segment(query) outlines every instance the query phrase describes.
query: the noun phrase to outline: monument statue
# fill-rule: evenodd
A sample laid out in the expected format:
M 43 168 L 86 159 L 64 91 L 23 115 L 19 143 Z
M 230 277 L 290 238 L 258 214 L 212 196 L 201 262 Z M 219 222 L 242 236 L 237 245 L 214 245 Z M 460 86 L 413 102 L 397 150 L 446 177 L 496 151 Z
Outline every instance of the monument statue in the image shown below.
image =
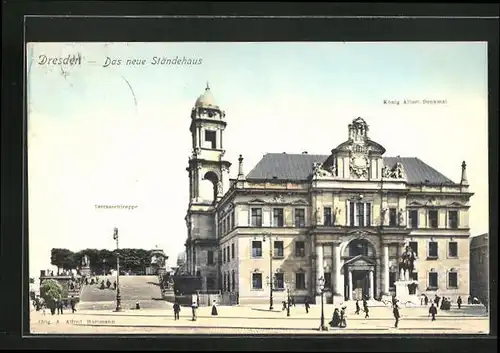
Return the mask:
M 85 267 L 89 267 L 90 265 L 90 261 L 88 255 L 84 255 L 84 257 L 82 259 L 82 266 Z
M 414 270 L 415 254 L 412 248 L 408 246 L 406 246 L 405 250 L 402 255 L 399 262 L 400 278 L 400 280 L 404 281 L 406 280 L 410 280 L 410 275 Z

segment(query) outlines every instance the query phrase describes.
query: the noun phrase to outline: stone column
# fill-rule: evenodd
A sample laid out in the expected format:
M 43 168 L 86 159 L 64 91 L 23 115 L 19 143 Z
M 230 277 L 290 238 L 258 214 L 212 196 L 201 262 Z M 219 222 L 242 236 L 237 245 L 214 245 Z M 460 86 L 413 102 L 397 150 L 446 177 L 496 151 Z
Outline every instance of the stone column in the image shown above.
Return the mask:
M 374 278 L 374 275 L 373 270 L 370 270 L 369 273 L 369 286 L 370 284 L 369 297 L 372 299 L 376 298 L 375 297 Z
M 319 279 L 324 277 L 324 271 L 323 264 L 324 260 L 323 255 L 323 246 L 321 243 L 317 243 L 316 246 L 316 293 L 319 295 L 321 292 Z
M 335 281 L 334 294 L 339 294 L 339 296 L 342 292 L 342 288 L 340 288 L 341 276 L 341 249 L 340 244 L 335 244 L 334 247 L 334 261 Z
M 389 283 L 390 279 L 389 260 L 389 248 L 388 244 L 383 244 L 383 279 L 384 285 L 383 290 L 384 294 L 389 294 Z
M 349 300 L 352 300 L 354 298 L 352 297 L 353 287 L 352 270 L 350 269 L 348 269 L 348 296 Z

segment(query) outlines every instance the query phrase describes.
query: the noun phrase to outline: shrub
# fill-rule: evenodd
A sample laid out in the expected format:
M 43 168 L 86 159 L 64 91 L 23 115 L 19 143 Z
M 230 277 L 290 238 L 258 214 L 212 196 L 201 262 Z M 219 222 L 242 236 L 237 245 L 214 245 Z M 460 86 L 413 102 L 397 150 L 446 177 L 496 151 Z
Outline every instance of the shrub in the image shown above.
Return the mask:
M 51 279 L 46 279 L 42 284 L 40 288 L 40 295 L 44 300 L 47 305 L 47 307 L 51 309 L 55 309 L 57 300 L 61 300 L 63 295 L 63 289 L 60 283 L 55 280 Z

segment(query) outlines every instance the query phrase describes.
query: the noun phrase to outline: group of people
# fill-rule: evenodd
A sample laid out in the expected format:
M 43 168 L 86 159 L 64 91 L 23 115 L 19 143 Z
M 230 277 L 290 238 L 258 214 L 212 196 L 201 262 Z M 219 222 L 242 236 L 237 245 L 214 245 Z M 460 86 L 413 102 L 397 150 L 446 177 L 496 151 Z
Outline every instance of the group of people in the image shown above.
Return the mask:
M 328 323 L 330 327 L 335 327 L 344 328 L 347 326 L 346 319 L 346 306 L 343 306 L 339 313 L 339 309 L 337 308 L 334 309 L 332 320 Z
M 65 299 L 57 299 L 52 303 L 47 303 L 44 299 L 39 296 L 36 296 L 32 303 L 36 311 L 42 311 L 44 316 L 46 313 L 46 311 L 48 308 L 53 316 L 57 311 L 57 314 L 64 314 L 64 309 L 70 306 L 73 314 L 77 311 L 76 308 L 76 300 L 73 295 L 69 300 Z
M 365 314 L 365 318 L 369 318 L 369 312 L 368 303 L 366 298 L 364 298 L 363 301 L 363 311 Z M 359 314 L 361 310 L 359 303 L 359 300 L 356 300 L 356 309 L 355 314 L 359 315 Z
M 197 310 L 199 306 L 199 299 L 197 296 L 197 300 L 192 302 L 191 307 L 192 316 L 191 320 L 196 322 L 197 318 Z M 173 305 L 174 316 L 174 320 L 179 320 L 180 316 L 181 307 L 177 300 L 175 301 Z M 216 300 L 213 300 L 211 314 L 213 316 L 218 316 L 218 313 L 217 304 Z
M 112 285 L 113 286 L 113 290 L 116 290 L 117 286 L 117 284 L 116 279 L 112 284 L 109 278 L 107 278 L 105 283 L 104 278 L 101 282 L 100 285 L 100 289 L 103 290 L 107 288 L 108 289 L 110 289 Z

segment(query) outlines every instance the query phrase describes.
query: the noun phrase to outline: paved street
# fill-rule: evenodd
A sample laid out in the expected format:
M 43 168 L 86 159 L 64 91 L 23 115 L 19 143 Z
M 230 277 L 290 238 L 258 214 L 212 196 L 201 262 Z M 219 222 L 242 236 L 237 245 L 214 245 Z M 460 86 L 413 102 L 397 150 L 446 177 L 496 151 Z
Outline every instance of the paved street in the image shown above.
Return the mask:
M 315 306 L 306 314 L 303 306 L 292 308 L 290 317 L 286 317 L 286 311 L 276 310 L 271 312 L 264 306 L 252 306 L 250 307 L 219 307 L 219 316 L 215 317 L 210 316 L 211 307 L 203 307 L 198 310 L 198 318 L 196 322 L 191 321 L 191 309 L 183 307 L 181 311 L 180 320 L 174 321 L 172 312 L 157 310 L 130 310 L 118 313 L 106 311 L 83 311 L 72 314 L 66 311 L 64 315 L 44 315 L 40 312 L 31 311 L 31 333 L 149 333 L 246 334 L 317 334 L 320 321 L 320 308 Z M 391 309 L 383 307 L 376 307 L 370 309 L 370 319 L 364 319 L 364 314 L 356 315 L 352 312 L 348 313 L 347 321 L 348 327 L 343 329 L 331 329 L 323 334 L 426 334 L 455 334 L 488 333 L 489 321 L 482 308 L 468 308 L 464 310 L 439 311 L 436 321 L 432 322 L 428 317 L 426 308 L 402 308 L 399 328 L 393 328 L 394 322 Z M 330 321 L 333 305 L 325 305 L 325 325 Z

